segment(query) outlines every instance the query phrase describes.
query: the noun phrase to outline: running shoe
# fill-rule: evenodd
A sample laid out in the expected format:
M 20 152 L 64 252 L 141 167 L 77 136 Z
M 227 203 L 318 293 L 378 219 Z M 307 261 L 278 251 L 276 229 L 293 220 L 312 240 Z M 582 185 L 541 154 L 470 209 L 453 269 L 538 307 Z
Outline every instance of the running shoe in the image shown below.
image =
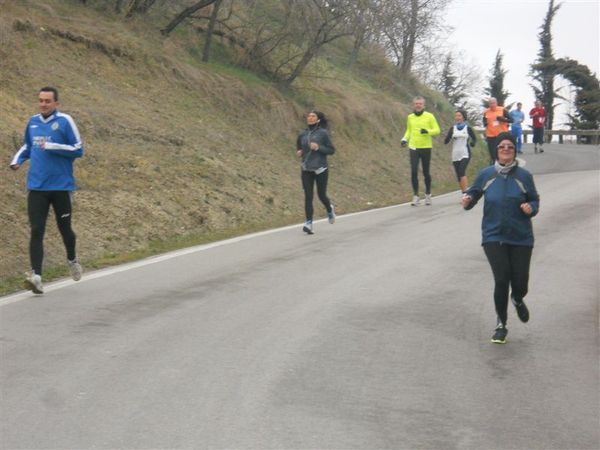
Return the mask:
M 303 230 L 304 232 L 310 235 L 313 234 L 313 225 L 312 221 L 307 221 L 304 223 Z
M 517 301 L 511 294 L 511 300 L 516 309 L 517 314 L 519 318 L 523 323 L 527 323 L 529 319 L 529 312 L 527 307 L 523 300 L 519 301 Z
M 425 197 L 425 205 L 429 205 L 428 206 L 432 204 L 432 199 L 431 194 L 426 194 Z
M 539 150 L 540 153 L 543 153 L 544 151 L 542 147 L 540 147 Z
M 418 195 L 414 195 L 412 199 L 411 204 L 413 206 L 419 206 L 420 204 L 420 199 Z
M 36 274 L 32 271 L 26 272 L 26 278 L 24 284 L 25 289 L 33 291 L 36 294 L 43 294 L 43 289 L 42 280 L 40 275 Z
M 332 224 L 336 223 L 335 222 L 336 217 L 335 214 L 334 205 L 332 204 L 329 206 L 331 207 L 331 211 L 327 213 L 329 223 Z
M 68 264 L 71 276 L 74 281 L 78 281 L 81 279 L 83 271 L 81 264 L 80 264 L 78 259 L 77 258 L 72 261 L 68 260 Z
M 506 327 L 502 324 L 500 323 L 496 328 L 492 337 L 491 342 L 494 343 L 501 344 L 505 344 L 508 331 Z

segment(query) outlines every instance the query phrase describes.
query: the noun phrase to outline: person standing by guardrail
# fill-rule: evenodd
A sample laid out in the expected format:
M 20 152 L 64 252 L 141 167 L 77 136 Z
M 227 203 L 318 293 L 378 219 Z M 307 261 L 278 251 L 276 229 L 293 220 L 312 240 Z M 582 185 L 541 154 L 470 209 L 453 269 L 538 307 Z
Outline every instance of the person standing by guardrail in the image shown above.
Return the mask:
M 483 122 L 488 149 L 490 157 L 490 164 L 493 164 L 496 159 L 496 139 L 499 134 L 509 131 L 509 124 L 512 120 L 505 108 L 503 106 L 499 106 L 496 98 L 490 97 L 488 101 L 488 108 L 484 111 Z
M 300 133 L 297 139 L 296 150 L 297 157 L 301 159 L 301 177 L 305 198 L 305 222 L 302 230 L 308 234 L 313 234 L 313 207 L 314 187 L 316 183 L 318 196 L 326 209 L 329 223 L 333 224 L 335 220 L 334 207 L 327 195 L 327 186 L 329 174 L 327 156 L 335 153 L 335 149 L 329 136 L 327 119 L 323 113 L 318 111 L 310 111 L 306 119 L 308 127 Z
M 516 105 L 516 109 L 513 109 L 509 114 L 512 119 L 510 130 L 512 135 L 515 136 L 517 153 L 519 154 L 523 153 L 522 150 L 522 136 L 523 134 L 522 125 L 525 119 L 525 116 L 522 110 L 522 103 L 518 102 Z
M 545 121 L 546 113 L 541 101 L 536 99 L 535 103 L 535 107 L 531 109 L 529 115 L 532 120 L 534 150 L 537 154 L 538 152 L 543 153 L 544 133 Z
M 482 170 L 474 183 L 463 196 L 462 205 L 465 210 L 473 208 L 481 197 L 485 197 L 482 224 L 482 245 L 492 270 L 495 282 L 494 293 L 494 300 L 497 317 L 497 323 L 491 342 L 505 344 L 508 331 L 506 327 L 509 293 L 521 322 L 529 322 L 529 311 L 523 300 L 528 291 L 529 270 L 534 241 L 531 218 L 539 212 L 539 197 L 531 173 L 519 166 L 516 156 L 516 141 L 510 132 L 499 134 L 497 141 L 498 159 L 493 165 Z

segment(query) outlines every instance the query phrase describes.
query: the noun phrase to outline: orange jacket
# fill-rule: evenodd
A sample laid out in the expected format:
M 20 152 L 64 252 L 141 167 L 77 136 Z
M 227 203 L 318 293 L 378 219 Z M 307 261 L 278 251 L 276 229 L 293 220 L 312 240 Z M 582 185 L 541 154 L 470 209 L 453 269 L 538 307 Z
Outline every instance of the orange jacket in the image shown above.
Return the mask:
M 497 106 L 493 112 L 490 108 L 485 110 L 484 115 L 485 135 L 490 138 L 498 136 L 500 133 L 509 131 L 509 127 L 508 123 L 512 121 L 508 116 L 503 106 Z M 498 120 L 498 116 L 502 118 L 507 121 L 502 121 Z

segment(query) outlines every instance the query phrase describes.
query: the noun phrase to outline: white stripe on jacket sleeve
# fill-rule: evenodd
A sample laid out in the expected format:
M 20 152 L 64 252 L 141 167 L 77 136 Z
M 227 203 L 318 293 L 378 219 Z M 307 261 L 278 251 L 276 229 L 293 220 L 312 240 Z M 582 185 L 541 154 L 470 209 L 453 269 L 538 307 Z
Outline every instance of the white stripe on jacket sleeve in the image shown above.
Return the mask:
M 61 144 L 57 143 L 50 142 L 46 142 L 45 145 L 44 149 L 47 150 L 54 150 L 75 151 L 80 150 L 82 146 L 82 142 L 78 142 L 74 145 Z
M 14 165 L 18 164 L 18 160 L 20 156 L 27 148 L 26 144 L 24 144 L 17 152 L 14 156 L 10 164 L 11 166 Z

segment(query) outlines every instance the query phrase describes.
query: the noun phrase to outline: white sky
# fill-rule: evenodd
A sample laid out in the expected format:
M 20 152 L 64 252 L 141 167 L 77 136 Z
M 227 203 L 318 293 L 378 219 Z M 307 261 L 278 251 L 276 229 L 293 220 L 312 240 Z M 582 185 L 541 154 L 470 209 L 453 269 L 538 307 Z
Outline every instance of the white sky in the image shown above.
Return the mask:
M 454 28 L 448 40 L 457 49 L 461 49 L 479 65 L 485 78 L 484 87 L 488 86 L 487 80 L 497 52 L 499 48 L 504 56 L 503 65 L 507 71 L 504 86 L 510 93 L 507 103 L 522 101 L 524 110 L 528 111 L 533 105 L 533 91 L 529 85 L 532 81 L 528 76 L 529 66 L 536 58 L 540 46 L 537 36 L 548 8 L 548 0 L 453 0 L 447 11 L 447 23 Z M 553 47 L 555 57 L 568 57 L 588 66 L 598 76 L 600 72 L 600 0 L 554 0 L 562 5 L 556 14 L 552 23 Z M 567 119 L 561 114 L 567 109 L 558 107 L 556 111 L 555 127 Z M 568 88 L 562 90 L 564 96 L 568 94 Z

